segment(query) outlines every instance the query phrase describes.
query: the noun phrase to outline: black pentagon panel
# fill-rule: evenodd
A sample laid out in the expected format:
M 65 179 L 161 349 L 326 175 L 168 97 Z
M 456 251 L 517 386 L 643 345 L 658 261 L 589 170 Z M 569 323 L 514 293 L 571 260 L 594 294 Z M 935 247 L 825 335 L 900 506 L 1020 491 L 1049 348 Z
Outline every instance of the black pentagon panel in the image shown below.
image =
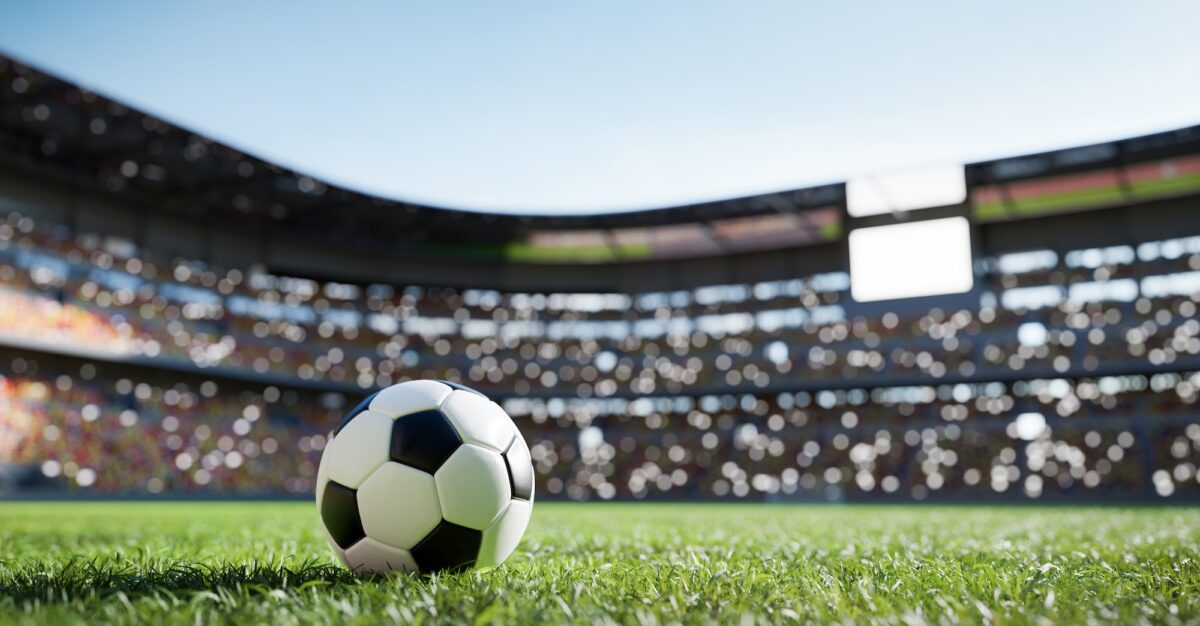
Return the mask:
M 356 494 L 354 490 L 330 480 L 325 487 L 320 514 L 327 529 L 334 541 L 343 549 L 347 549 L 355 543 L 365 537 L 357 504 Z
M 533 493 L 533 474 L 531 457 L 526 447 L 516 445 L 517 438 L 515 436 L 502 456 L 503 456 L 509 475 L 511 490 L 514 498 L 525 500 L 530 500 Z
M 455 570 L 471 566 L 476 561 L 482 540 L 482 532 L 454 524 L 443 520 L 428 536 L 412 549 L 411 553 L 422 572 L 432 572 L 446 570 Z
M 396 419 L 392 430 L 390 450 L 391 460 L 429 472 L 434 473 L 442 464 L 461 445 L 461 440 L 457 432 L 440 411 L 434 409 L 408 414 Z
M 486 395 L 474 389 L 462 384 L 440 379 L 436 382 L 440 382 L 454 389 L 469 392 L 481 396 L 486 397 Z
M 361 402 L 348 412 L 333 432 L 335 436 L 340 433 L 343 428 L 355 417 L 362 412 L 367 410 L 370 404 L 380 392 L 376 391 L 368 396 Z

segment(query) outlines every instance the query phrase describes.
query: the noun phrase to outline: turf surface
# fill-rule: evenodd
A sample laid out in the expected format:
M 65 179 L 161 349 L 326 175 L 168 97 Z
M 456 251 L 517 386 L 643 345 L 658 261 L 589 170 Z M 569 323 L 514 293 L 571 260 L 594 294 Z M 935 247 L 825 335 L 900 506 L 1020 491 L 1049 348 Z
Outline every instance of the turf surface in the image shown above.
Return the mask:
M 538 504 L 525 542 L 504 567 L 489 571 L 429 577 L 356 578 L 337 566 L 318 532 L 313 506 L 299 503 L 0 503 L 0 624 L 9 623 L 441 623 L 615 622 L 620 623 L 977 623 L 1200 623 L 1200 510 L 1183 508 L 865 507 L 733 505 L 594 505 Z

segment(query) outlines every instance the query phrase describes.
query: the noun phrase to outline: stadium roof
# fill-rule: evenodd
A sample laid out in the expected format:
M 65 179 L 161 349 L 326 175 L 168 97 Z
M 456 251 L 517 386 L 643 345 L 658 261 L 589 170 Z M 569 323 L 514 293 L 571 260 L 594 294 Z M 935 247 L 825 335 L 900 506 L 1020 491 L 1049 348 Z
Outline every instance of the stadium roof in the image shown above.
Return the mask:
M 378 197 L 337 186 L 266 161 L 60 79 L 8 57 L 0 56 L 0 166 L 62 183 L 65 188 L 114 194 L 124 204 L 149 213 L 189 217 L 219 231 L 229 222 L 266 240 L 282 237 L 397 257 L 553 264 L 624 262 L 725 256 L 738 253 L 780 250 L 841 241 L 846 228 L 868 224 L 847 216 L 845 182 L 677 207 L 613 214 L 558 216 L 527 216 L 478 213 Z M 1113 169 L 1118 200 L 1132 200 L 1120 169 L 1132 163 L 1200 152 L 1200 125 L 1144 137 L 966 165 L 965 175 L 977 221 L 992 221 L 1027 215 L 1010 188 L 1020 181 L 1101 168 Z M 997 200 L 983 212 L 978 191 L 986 188 Z
M 669 208 L 612 214 L 559 216 L 527 216 L 478 213 L 378 197 L 337 186 L 263 160 L 60 79 L 8 57 L 0 56 L 0 87 L 4 92 L 4 106 L 0 110 L 0 158 L 84 185 L 94 185 L 165 210 L 191 214 L 258 216 L 297 230 L 306 230 L 353 240 L 360 234 L 405 241 L 438 240 L 440 236 L 484 242 L 508 240 L 515 231 L 531 227 L 555 229 L 648 226 L 790 211 L 841 202 L 844 185 L 836 184 Z

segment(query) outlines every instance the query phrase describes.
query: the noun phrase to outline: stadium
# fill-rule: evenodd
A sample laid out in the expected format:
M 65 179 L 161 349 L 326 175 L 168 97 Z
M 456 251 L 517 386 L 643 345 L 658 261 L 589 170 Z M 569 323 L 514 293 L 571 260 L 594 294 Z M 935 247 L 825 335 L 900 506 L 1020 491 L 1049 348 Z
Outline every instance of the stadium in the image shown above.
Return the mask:
M 508 217 L 396 203 L 339 189 L 255 159 L 8 60 L 3 78 L 14 98 L 4 122 L 6 219 L 3 229 L 5 432 L 2 448 L 12 486 L 88 493 L 309 494 L 325 435 L 368 390 L 410 378 L 448 379 L 475 387 L 501 400 L 531 438 L 540 492 L 550 499 L 1190 498 L 1200 492 L 1198 394 L 1200 263 L 1200 127 L 966 166 L 970 202 L 922 210 L 920 219 L 969 218 L 975 285 L 963 294 L 858 304 L 851 295 L 846 232 L 919 219 L 907 216 L 848 217 L 844 183 L 677 208 L 605 216 Z M 114 453 L 132 464 L 106 468 L 101 458 Z M 231 234 L 221 225 L 234 221 L 250 225 Z
M 891 586 L 894 620 L 915 612 L 933 621 L 1035 621 L 1030 605 L 1051 621 L 1195 622 L 1200 456 L 1200 126 L 965 164 L 952 175 L 949 196 L 911 199 L 884 179 L 856 180 L 668 208 L 595 215 L 505 215 L 403 202 L 341 187 L 256 157 L 8 57 L 0 57 L 0 482 L 6 545 L 34 538 L 59 557 L 0 553 L 0 608 L 16 621 L 57 622 L 162 620 L 151 605 L 186 606 L 190 621 L 413 621 L 423 613 L 453 621 L 872 621 L 888 611 L 862 604 Z M 503 406 L 527 440 L 546 525 L 506 569 L 431 582 L 373 583 L 336 570 L 308 527 L 321 455 L 343 415 L 375 390 L 412 379 L 441 379 L 479 390 Z M 783 559 L 829 560 L 803 574 L 777 572 L 753 537 L 733 541 L 750 553 L 723 569 L 721 550 L 706 542 L 744 519 L 769 535 L 797 525 L 815 525 L 837 549 L 828 555 L 813 539 L 777 545 Z M 88 518 L 150 534 L 161 522 L 168 542 L 232 542 L 239 551 L 219 558 L 120 548 L 114 561 L 63 561 L 77 549 L 105 553 L 108 539 L 87 534 Z M 275 547 L 173 518 L 131 520 L 132 513 L 154 505 L 245 524 L 262 514 L 286 518 L 303 536 Z M 623 608 L 591 568 L 631 552 L 652 560 L 658 605 Z M 952 283 L 923 296 L 889 280 L 886 266 L 908 257 L 933 263 Z M 1027 519 L 1057 526 L 1061 545 L 1006 550 L 979 528 L 999 522 L 1010 539 L 1037 532 Z M 610 514 L 632 525 L 630 544 L 593 538 L 592 553 L 552 560 L 581 528 L 600 538 Z M 892 526 L 899 539 L 925 546 L 879 564 L 896 546 L 870 543 Z M 936 582 L 935 554 L 960 554 L 958 582 Z M 506 584 L 537 600 L 532 614 L 498 601 Z M 647 534 L 647 523 L 677 524 L 695 520 L 682 537 Z M 1109 591 L 1067 609 L 1071 586 Z M 620 587 L 648 574 L 635 563 L 619 565 Z M 968 580 L 986 570 L 999 580 L 977 591 Z M 1082 567 L 1112 584 L 1067 578 Z M 1153 570 L 1170 580 L 1118 583 Z M 913 226 L 931 226 L 934 239 L 913 240 Z M 1031 507 L 1042 502 L 1128 509 Z M 761 588 L 771 576 L 785 590 L 778 597 Z M 850 508 L 795 507 L 807 503 L 854 503 Z M 932 566 L 932 578 L 903 577 Z

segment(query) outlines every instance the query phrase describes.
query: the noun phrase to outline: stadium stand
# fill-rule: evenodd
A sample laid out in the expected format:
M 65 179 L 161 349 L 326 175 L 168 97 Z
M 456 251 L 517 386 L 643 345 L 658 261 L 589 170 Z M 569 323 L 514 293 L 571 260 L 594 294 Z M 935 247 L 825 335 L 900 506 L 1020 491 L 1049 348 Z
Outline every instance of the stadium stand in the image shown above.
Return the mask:
M 469 384 L 502 402 L 530 442 L 541 495 L 565 498 L 965 499 L 974 498 L 1187 498 L 1200 494 L 1200 321 L 1200 127 L 968 166 L 969 202 L 926 210 L 930 216 L 964 215 L 973 221 L 975 287 L 966 294 L 867 304 L 852 299 L 844 231 L 910 219 L 903 215 L 850 218 L 842 184 L 692 206 L 616 215 L 541 218 L 475 214 L 363 196 L 262 161 L 17 63 L 0 57 L 0 266 L 0 478 L 34 491 L 123 494 L 275 495 L 309 493 L 320 452 L 342 411 L 374 388 L 413 378 L 440 378 Z

